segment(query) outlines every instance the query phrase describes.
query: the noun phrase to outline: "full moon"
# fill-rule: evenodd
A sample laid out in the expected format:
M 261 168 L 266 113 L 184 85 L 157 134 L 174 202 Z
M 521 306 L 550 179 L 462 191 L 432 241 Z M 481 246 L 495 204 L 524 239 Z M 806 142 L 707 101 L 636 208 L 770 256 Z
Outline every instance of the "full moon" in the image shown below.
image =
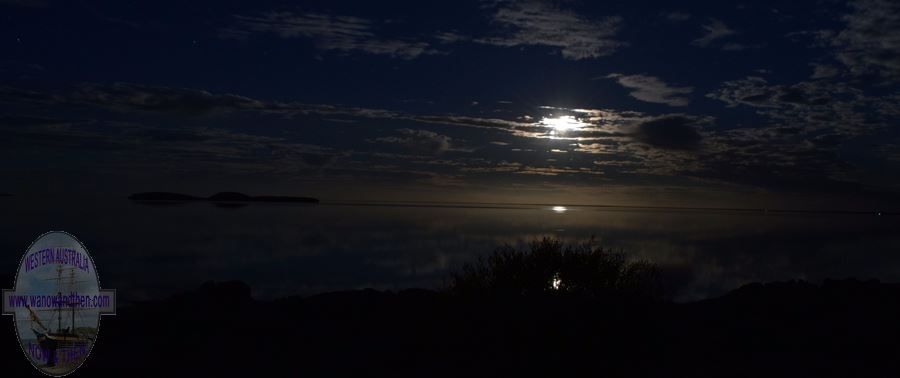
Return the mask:
M 552 117 L 543 117 L 539 124 L 553 128 L 557 132 L 563 132 L 572 130 L 580 128 L 586 124 L 577 119 L 576 117 L 567 115 L 568 116 Z

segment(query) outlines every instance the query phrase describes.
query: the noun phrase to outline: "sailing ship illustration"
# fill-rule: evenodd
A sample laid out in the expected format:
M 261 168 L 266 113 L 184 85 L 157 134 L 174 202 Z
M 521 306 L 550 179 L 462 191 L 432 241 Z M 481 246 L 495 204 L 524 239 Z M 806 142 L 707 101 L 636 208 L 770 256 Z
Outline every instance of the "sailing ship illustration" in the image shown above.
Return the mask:
M 75 351 L 70 355 L 84 355 L 83 351 L 88 350 L 96 335 L 90 330 L 95 330 L 95 326 L 87 324 L 87 320 L 81 319 L 85 327 L 78 328 L 76 320 L 79 313 L 88 309 L 80 308 L 78 302 L 72 303 L 64 300 L 53 308 L 35 310 L 29 306 L 25 306 L 29 313 L 30 327 L 36 338 L 39 346 L 43 352 L 48 367 L 55 367 L 58 362 L 58 351 L 63 350 Z M 75 278 L 75 268 L 65 268 L 61 265 L 57 267 L 56 277 L 47 279 L 56 281 L 57 295 L 65 299 L 67 293 L 72 293 L 77 283 L 90 281 L 80 281 Z M 37 312 L 49 313 L 54 317 L 48 322 L 42 319 Z M 54 319 L 56 324 L 55 331 L 52 327 Z M 71 358 L 67 362 L 73 362 Z

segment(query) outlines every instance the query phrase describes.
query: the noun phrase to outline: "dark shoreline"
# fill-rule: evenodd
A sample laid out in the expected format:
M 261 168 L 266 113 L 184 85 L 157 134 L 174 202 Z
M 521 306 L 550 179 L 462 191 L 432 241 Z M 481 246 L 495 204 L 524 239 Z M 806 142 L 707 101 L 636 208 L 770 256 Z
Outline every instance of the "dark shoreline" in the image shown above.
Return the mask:
M 814 284 L 798 281 L 748 285 L 717 298 L 682 304 L 614 298 L 594 300 L 553 296 L 529 298 L 473 298 L 414 288 L 397 292 L 369 290 L 346 291 L 266 301 L 252 299 L 249 286 L 240 282 L 210 283 L 167 299 L 122 306 L 116 316 L 103 318 L 95 350 L 79 372 L 88 376 L 258 376 L 265 374 L 296 376 L 494 376 L 575 375 L 695 377 L 747 376 L 881 376 L 895 374 L 900 364 L 900 285 L 872 281 L 842 280 Z M 22 376 L 33 372 L 18 350 L 12 328 L 7 326 L 5 351 L 11 360 L 7 367 Z

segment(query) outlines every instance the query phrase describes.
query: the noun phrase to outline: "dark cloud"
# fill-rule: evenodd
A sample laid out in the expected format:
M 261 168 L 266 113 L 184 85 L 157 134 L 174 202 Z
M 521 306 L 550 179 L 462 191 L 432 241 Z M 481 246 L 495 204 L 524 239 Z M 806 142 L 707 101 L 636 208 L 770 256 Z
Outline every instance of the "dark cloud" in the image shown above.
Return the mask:
M 857 192 L 862 188 L 857 178 L 844 176 L 853 169 L 838 159 L 833 153 L 824 150 L 810 149 L 793 149 L 789 146 L 755 145 L 750 147 L 704 156 L 706 160 L 700 169 L 684 173 L 700 178 L 721 180 L 729 183 L 785 192 L 832 193 L 842 193 Z M 784 149 L 778 152 L 776 148 Z
M 845 135 L 839 134 L 822 134 L 824 135 L 819 135 L 812 138 L 811 142 L 819 146 L 826 147 L 837 147 L 847 139 Z
M 431 48 L 429 43 L 422 41 L 381 38 L 375 34 L 376 23 L 365 18 L 308 13 L 277 12 L 273 11 L 254 16 L 235 16 L 236 22 L 234 26 L 220 30 L 220 36 L 227 38 L 247 39 L 254 34 L 263 33 L 270 33 L 286 39 L 297 38 L 307 38 L 312 40 L 318 49 L 348 52 L 360 52 L 378 55 L 384 55 L 404 59 L 413 59 L 423 55 L 439 53 Z
M 134 134 L 149 142 L 204 142 L 213 138 L 209 135 L 199 133 L 194 130 L 174 129 L 144 129 Z
M 541 1 L 501 1 L 492 18 L 494 23 L 506 29 L 507 33 L 503 35 L 476 39 L 475 42 L 503 47 L 522 46 L 546 46 L 559 49 L 562 56 L 567 59 L 576 60 L 608 56 L 627 44 L 615 38 L 623 22 L 622 17 L 612 16 L 599 20 L 591 20 L 573 11 L 563 10 Z
M 0 87 L 0 104 L 6 103 L 13 106 L 48 106 L 87 105 L 122 112 L 153 112 L 181 116 L 195 116 L 226 113 L 237 111 L 256 112 L 260 115 L 272 114 L 288 119 L 314 115 L 318 116 L 339 117 L 343 121 L 363 119 L 381 119 L 402 122 L 418 122 L 468 127 L 472 128 L 505 130 L 514 133 L 530 130 L 546 132 L 547 128 L 532 122 L 448 114 L 444 115 L 414 114 L 383 109 L 289 102 L 277 102 L 251 98 L 233 94 L 213 93 L 204 90 L 123 83 L 107 84 L 88 83 L 76 86 L 73 90 L 52 92 L 30 91 L 12 87 Z
M 668 20 L 674 22 L 681 22 L 689 20 L 692 16 L 690 13 L 678 11 L 671 11 L 673 12 L 664 13 L 663 16 Z
M 521 130 L 533 127 L 534 123 L 496 118 L 489 118 L 455 115 L 410 115 L 408 118 L 424 122 L 462 126 L 478 128 L 508 130 Z M 540 128 L 541 131 L 545 131 L 545 128 Z
M 805 82 L 798 83 L 793 85 L 771 85 L 764 79 L 760 77 L 749 77 L 745 79 L 725 82 L 720 89 L 707 95 L 707 97 L 726 102 L 729 106 L 744 105 L 755 107 L 769 107 L 776 108 L 788 106 L 807 105 L 824 105 L 833 100 L 843 92 L 847 92 L 848 89 Z
M 823 64 L 812 63 L 811 65 L 813 68 L 813 74 L 809 77 L 812 79 L 825 79 L 834 77 L 838 75 L 841 71 L 836 67 L 831 65 Z
M 632 135 L 635 140 L 661 149 L 684 150 L 694 150 L 699 148 L 702 137 L 697 128 L 699 127 L 697 118 L 683 115 L 665 115 L 640 122 L 636 127 L 635 131 Z
M 817 135 L 824 134 L 841 134 L 847 137 L 871 134 L 890 129 L 895 122 L 900 106 L 889 96 L 871 96 L 848 83 L 829 80 L 802 81 L 794 84 L 770 84 L 760 77 L 750 77 L 746 79 L 725 82 L 720 89 L 706 96 L 722 101 L 731 107 L 744 106 L 755 108 L 757 114 L 764 117 L 768 126 L 799 128 L 801 134 Z
M 0 73 L 9 76 L 17 76 L 20 78 L 28 78 L 39 75 L 47 69 L 43 66 L 38 64 L 22 62 L 14 60 L 0 59 Z
M 41 8 L 49 6 L 48 0 L 0 0 L 0 5 L 8 5 L 26 7 L 34 7 Z
M 895 80 L 900 79 L 900 2 L 889 0 L 856 0 L 849 3 L 853 11 L 842 19 L 846 22 L 846 28 L 829 41 L 839 49 L 837 53 L 837 59 L 847 66 L 852 73 L 860 75 L 865 74 L 872 74 Z
M 619 138 L 627 136 L 628 134 L 623 132 L 602 130 L 580 130 L 570 131 L 565 135 L 569 137 L 583 139 L 587 141 L 592 141 L 603 140 L 607 138 Z
M 338 156 L 339 155 L 333 154 L 307 153 L 301 153 L 300 156 L 303 161 L 308 164 L 312 166 L 319 167 L 323 167 L 331 164 L 335 162 Z
M 60 119 L 43 117 L 23 116 L 10 115 L 8 116 L 0 116 L 0 126 L 9 126 L 14 127 L 21 126 L 25 127 L 30 126 L 45 126 L 71 123 L 74 121 Z
M 16 159 L 37 153 L 43 159 L 57 159 L 53 166 L 60 169 L 97 169 L 105 173 L 131 176 L 144 172 L 163 174 L 178 172 L 192 175 L 219 172 L 230 174 L 258 174 L 264 172 L 270 175 L 299 173 L 327 165 L 331 156 L 337 155 L 336 151 L 326 147 L 216 127 L 170 125 L 168 121 L 156 119 L 147 120 L 138 113 L 127 122 L 111 121 L 100 115 L 100 120 L 80 121 L 21 116 L 0 118 L 0 132 L 5 137 L 0 140 L 2 155 Z
M 8 104 L 14 106 L 24 104 L 53 105 L 59 101 L 53 95 L 46 92 L 7 86 L 0 86 L 0 104 Z
M 896 164 L 900 163 L 900 141 L 895 141 L 892 143 L 888 143 L 884 144 L 877 149 L 880 155 L 890 162 Z
M 437 155 L 446 151 L 451 148 L 451 138 L 431 131 L 418 129 L 398 129 L 399 136 L 390 136 L 375 138 L 373 142 L 395 144 L 401 146 L 412 153 Z
M 63 97 L 54 97 L 58 100 L 76 103 L 96 105 L 117 110 L 129 111 L 133 110 L 176 113 L 186 115 L 203 115 L 218 110 L 260 108 L 262 104 L 258 101 L 245 97 L 229 94 L 213 94 L 207 91 L 188 89 L 118 83 L 111 85 L 104 85 L 90 84 L 80 86 L 77 90 Z

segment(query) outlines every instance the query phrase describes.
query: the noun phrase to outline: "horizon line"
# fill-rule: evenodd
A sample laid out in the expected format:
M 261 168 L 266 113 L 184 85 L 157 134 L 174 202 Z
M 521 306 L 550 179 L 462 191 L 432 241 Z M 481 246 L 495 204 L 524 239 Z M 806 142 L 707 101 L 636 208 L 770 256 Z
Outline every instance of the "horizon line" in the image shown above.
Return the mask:
M 372 205 L 376 206 L 380 204 L 401 206 L 405 204 L 426 205 L 489 205 L 477 207 L 489 208 L 493 207 L 514 209 L 514 206 L 549 207 L 616 208 L 633 209 L 668 210 L 690 210 L 713 211 L 754 212 L 769 213 L 811 213 L 834 214 L 870 214 L 878 216 L 887 215 L 900 215 L 900 212 L 892 211 L 868 210 L 838 210 L 834 209 L 826 210 L 777 208 L 756 208 L 672 206 L 634 205 L 551 203 L 505 202 L 451 201 L 428 201 L 368 200 L 323 200 L 319 204 L 332 205 Z M 454 206 L 441 206 L 445 208 Z

